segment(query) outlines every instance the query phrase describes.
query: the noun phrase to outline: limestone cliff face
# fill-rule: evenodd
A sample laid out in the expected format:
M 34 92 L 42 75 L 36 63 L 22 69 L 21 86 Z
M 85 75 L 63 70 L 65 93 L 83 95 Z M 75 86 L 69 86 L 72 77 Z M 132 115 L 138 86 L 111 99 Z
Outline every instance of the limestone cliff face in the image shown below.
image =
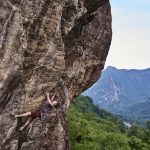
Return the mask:
M 0 149 L 9 150 L 24 150 L 28 149 L 39 150 L 65 150 L 69 149 L 68 140 L 66 132 L 66 127 L 67 129 L 65 114 L 64 114 L 66 103 L 68 107 L 71 100 L 93 84 L 100 77 L 100 72 L 103 68 L 110 45 L 112 33 L 111 28 L 111 14 L 110 5 L 108 0 L 8 0 L 0 0 L 0 142 Z M 56 93 L 56 98 L 61 106 L 49 113 L 43 121 L 36 119 L 33 120 L 26 129 L 21 132 L 18 129 L 22 126 L 25 121 L 24 119 L 14 119 L 9 116 L 9 112 L 17 114 L 37 109 L 46 97 L 47 90 L 51 93 Z M 86 20 L 92 12 L 97 12 L 95 17 L 90 23 Z M 84 23 L 82 33 L 81 30 L 81 25 Z

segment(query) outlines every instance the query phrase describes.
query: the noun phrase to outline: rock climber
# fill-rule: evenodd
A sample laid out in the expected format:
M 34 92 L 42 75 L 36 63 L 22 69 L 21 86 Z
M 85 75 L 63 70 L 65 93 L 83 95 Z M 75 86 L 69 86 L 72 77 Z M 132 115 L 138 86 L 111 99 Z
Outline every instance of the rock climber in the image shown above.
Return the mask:
M 86 19 L 87 20 L 82 21 L 84 20 L 80 21 L 79 27 L 80 33 L 81 36 L 83 29 L 83 27 L 87 24 L 93 21 L 93 20 L 96 16 L 97 15 L 96 12 L 94 12 L 90 14 Z
M 58 107 L 58 103 L 55 99 L 54 101 L 55 95 L 55 93 L 50 99 L 50 96 L 48 92 L 47 95 L 47 102 L 43 104 L 36 110 L 35 110 L 21 114 L 15 115 L 12 116 L 15 118 L 24 117 L 28 117 L 27 121 L 25 123 L 19 130 L 21 131 L 29 124 L 31 120 L 37 118 L 37 117 L 41 119 L 44 119 L 45 115 L 45 113 L 49 112 L 51 110 L 55 107 Z

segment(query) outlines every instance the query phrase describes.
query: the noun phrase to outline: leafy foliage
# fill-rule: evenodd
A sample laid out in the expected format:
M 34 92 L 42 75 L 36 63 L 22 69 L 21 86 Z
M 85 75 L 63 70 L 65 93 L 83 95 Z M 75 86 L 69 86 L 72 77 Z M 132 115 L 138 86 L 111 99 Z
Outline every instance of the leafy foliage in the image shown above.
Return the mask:
M 92 99 L 88 97 L 80 96 L 79 95 L 72 103 L 67 113 L 68 120 L 69 126 L 69 135 L 71 147 L 71 150 L 150 150 L 150 148 L 148 145 L 150 134 L 150 130 L 146 130 L 137 126 L 134 126 L 127 130 L 122 122 L 118 121 L 116 117 L 115 117 L 110 113 L 102 109 L 100 109 L 96 106 L 93 103 Z M 148 128 L 149 126 L 150 122 L 149 124 L 148 122 Z

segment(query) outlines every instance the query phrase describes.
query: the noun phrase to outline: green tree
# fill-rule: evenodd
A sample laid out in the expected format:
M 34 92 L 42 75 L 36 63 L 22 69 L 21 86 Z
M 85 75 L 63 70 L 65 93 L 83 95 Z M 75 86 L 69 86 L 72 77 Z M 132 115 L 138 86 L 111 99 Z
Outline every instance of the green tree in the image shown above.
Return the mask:
M 131 150 L 149 150 L 148 145 L 145 143 L 141 141 L 143 140 L 136 138 L 138 137 L 132 136 L 129 141 L 129 144 L 131 148 Z
M 130 150 L 130 149 L 127 139 L 125 137 L 112 133 L 114 134 L 110 133 L 112 134 L 108 134 L 102 143 L 102 148 L 103 146 L 102 150 Z
M 145 135 L 143 141 L 144 139 L 144 143 L 145 141 L 149 146 L 150 144 L 150 121 L 147 121 L 147 130 L 145 131 Z
M 132 125 L 130 129 L 129 127 L 128 134 L 128 136 L 132 137 L 130 136 L 135 136 L 141 139 L 144 137 L 144 132 L 143 128 L 140 127 L 136 125 Z

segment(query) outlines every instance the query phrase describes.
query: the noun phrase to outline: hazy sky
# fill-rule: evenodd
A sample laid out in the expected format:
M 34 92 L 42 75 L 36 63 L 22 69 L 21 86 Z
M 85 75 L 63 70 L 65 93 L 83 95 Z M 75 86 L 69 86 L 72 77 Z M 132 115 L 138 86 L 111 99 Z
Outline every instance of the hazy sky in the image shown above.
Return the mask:
M 113 29 L 113 34 L 112 43 L 107 60 L 105 66 L 105 67 L 109 66 L 113 66 L 117 68 L 140 69 L 150 68 L 150 0 L 110 0 L 112 9 Z

